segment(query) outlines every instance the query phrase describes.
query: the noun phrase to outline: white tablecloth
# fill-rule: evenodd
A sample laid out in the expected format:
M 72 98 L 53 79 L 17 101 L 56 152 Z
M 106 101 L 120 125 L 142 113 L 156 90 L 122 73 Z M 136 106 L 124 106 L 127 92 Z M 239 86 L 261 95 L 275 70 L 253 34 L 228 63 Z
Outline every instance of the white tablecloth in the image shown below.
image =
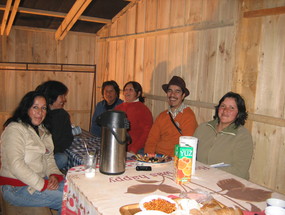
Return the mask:
M 177 196 L 183 191 L 191 191 L 197 189 L 209 192 L 217 200 L 229 207 L 237 206 L 243 210 L 252 211 L 262 211 L 266 206 L 265 200 L 270 196 L 280 198 L 285 200 L 285 196 L 274 192 L 228 173 L 199 163 L 196 164 L 196 173 L 192 178 L 190 183 L 183 185 L 179 185 L 174 182 L 173 175 L 173 162 L 162 164 L 152 164 L 152 171 L 135 171 L 136 162 L 128 162 L 125 173 L 121 175 L 105 175 L 96 170 L 96 177 L 89 179 L 85 177 L 83 166 L 75 167 L 69 170 L 64 190 L 63 205 L 63 215 L 78 214 L 87 214 L 91 215 L 100 214 L 113 215 L 120 214 L 119 209 L 125 205 L 137 203 L 145 196 L 156 194 L 166 196 L 172 195 Z

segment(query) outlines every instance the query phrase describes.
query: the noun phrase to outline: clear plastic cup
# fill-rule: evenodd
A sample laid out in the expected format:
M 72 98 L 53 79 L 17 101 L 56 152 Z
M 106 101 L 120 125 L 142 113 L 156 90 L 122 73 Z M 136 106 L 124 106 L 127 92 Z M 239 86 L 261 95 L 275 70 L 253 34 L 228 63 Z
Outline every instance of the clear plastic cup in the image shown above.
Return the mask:
M 93 178 L 95 176 L 96 164 L 96 156 L 92 154 L 87 154 L 85 158 L 84 164 L 85 168 L 85 176 L 88 178 Z

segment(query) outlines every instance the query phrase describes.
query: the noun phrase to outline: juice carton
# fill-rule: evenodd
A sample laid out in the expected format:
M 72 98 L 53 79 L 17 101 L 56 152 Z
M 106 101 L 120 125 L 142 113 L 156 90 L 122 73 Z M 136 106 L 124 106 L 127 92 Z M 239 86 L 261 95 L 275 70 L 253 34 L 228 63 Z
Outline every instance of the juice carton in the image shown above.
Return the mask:
M 187 183 L 191 181 L 192 168 L 193 148 L 194 147 L 182 146 L 177 145 L 179 146 L 175 147 L 175 157 L 177 156 L 177 162 L 175 158 L 174 158 L 175 171 L 174 172 L 175 182 L 178 184 L 183 184 Z
M 193 147 L 193 151 L 192 164 L 192 175 L 195 175 L 196 159 L 197 150 L 198 138 L 191 136 L 180 136 L 179 139 L 179 144 L 180 146 L 184 146 Z

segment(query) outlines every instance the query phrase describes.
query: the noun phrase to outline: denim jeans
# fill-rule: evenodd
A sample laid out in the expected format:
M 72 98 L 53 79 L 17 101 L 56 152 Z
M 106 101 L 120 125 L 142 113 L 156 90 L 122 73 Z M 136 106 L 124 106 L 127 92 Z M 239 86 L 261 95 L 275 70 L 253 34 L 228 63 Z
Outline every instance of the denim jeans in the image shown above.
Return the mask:
M 16 187 L 8 185 L 3 185 L 2 187 L 2 191 L 3 197 L 6 201 L 12 205 L 16 206 L 33 207 L 48 207 L 55 210 L 58 210 L 58 214 L 60 215 L 61 213 L 62 202 L 63 194 L 64 180 L 59 183 L 59 187 L 58 190 L 46 190 L 41 192 L 39 191 L 35 191 L 35 192 L 31 194 L 28 190 L 28 186 Z
M 58 169 L 60 169 L 60 170 L 65 168 L 67 166 L 68 158 L 66 154 L 64 153 L 55 153 L 54 156 L 55 161 L 57 165 Z

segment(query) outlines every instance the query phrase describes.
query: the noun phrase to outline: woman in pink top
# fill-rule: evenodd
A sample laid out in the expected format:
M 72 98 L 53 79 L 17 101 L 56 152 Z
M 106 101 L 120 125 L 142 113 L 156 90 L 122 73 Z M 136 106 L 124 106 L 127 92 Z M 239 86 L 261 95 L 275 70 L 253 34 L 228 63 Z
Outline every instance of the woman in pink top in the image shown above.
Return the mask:
M 144 103 L 144 98 L 142 95 L 143 91 L 141 85 L 137 82 L 131 81 L 126 83 L 123 89 L 123 93 L 125 98 L 125 102 L 115 107 L 116 110 L 120 110 L 125 112 L 130 123 L 130 128 L 128 132 L 132 139 L 128 146 L 128 152 L 132 153 L 137 154 L 139 150 L 143 149 L 150 130 L 153 122 L 152 114 L 148 108 Z

